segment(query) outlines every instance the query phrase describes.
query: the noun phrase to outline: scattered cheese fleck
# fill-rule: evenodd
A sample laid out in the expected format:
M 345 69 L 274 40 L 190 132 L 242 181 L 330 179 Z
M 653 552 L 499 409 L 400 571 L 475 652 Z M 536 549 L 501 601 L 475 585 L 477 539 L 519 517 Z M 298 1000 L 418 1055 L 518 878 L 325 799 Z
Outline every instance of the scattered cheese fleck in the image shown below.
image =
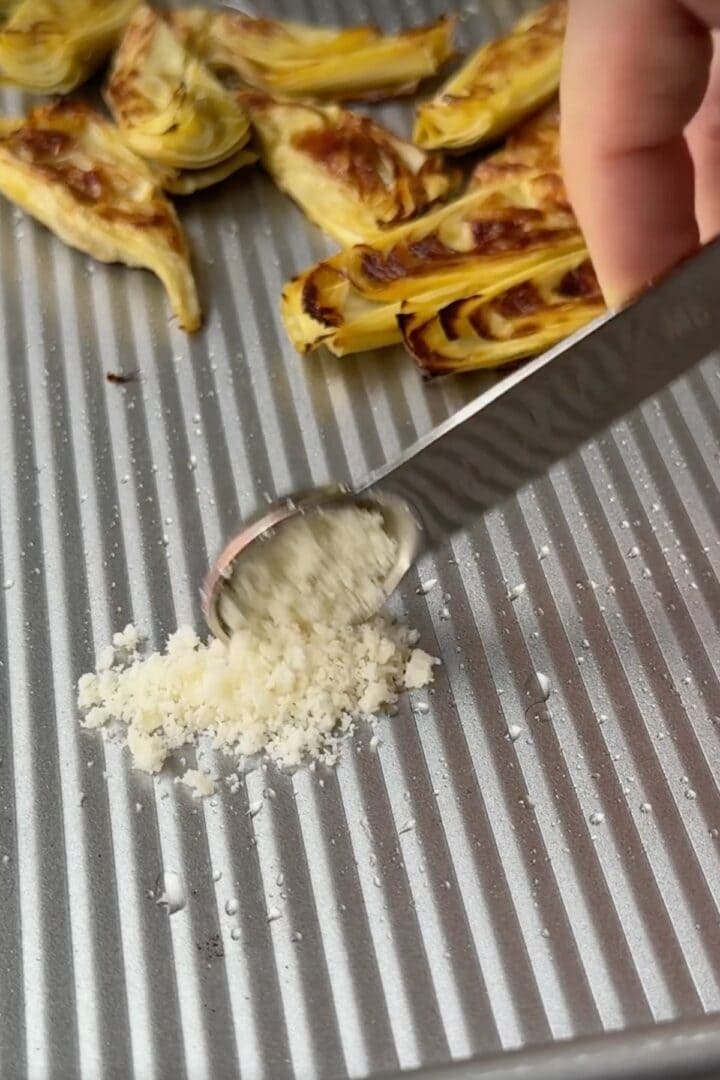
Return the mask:
M 526 584 L 521 582 L 508 590 L 507 596 L 510 601 L 513 602 L 523 596 L 527 588 Z
M 431 656 L 422 649 L 416 648 L 411 652 L 406 664 L 402 685 L 407 689 L 418 689 L 430 684 L 433 680 L 432 667 L 439 663 L 438 659 Z
M 422 581 L 417 591 L 421 594 L 426 595 L 434 589 L 437 584 L 437 578 L 432 578 Z
M 106 670 L 112 667 L 115 661 L 115 651 L 113 646 L 106 646 L 100 653 L 97 658 L 96 666 L 98 671 Z
M 123 631 L 115 633 L 113 637 L 113 648 L 116 650 L 125 649 L 130 653 L 136 653 L 141 637 L 134 625 L 128 624 Z M 113 663 L 115 658 L 113 657 Z
M 181 778 L 181 782 L 191 788 L 192 792 L 193 798 L 199 799 L 214 794 L 216 790 L 216 784 L 209 775 L 196 769 L 187 769 Z

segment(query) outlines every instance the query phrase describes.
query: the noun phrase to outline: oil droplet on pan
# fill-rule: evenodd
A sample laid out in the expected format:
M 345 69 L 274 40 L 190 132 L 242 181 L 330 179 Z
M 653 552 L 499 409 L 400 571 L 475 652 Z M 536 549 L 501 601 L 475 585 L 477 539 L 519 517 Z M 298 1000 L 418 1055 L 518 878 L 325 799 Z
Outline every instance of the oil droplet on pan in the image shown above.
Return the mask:
M 533 672 L 527 680 L 524 687 L 524 691 L 526 698 L 530 704 L 538 704 L 547 701 L 551 693 L 551 684 L 548 676 L 541 672 Z
M 524 688 L 524 694 L 527 705 L 525 715 L 528 720 L 550 721 L 554 718 L 552 712 L 546 703 L 550 696 L 552 688 L 548 676 L 541 672 L 533 672 L 526 681 Z

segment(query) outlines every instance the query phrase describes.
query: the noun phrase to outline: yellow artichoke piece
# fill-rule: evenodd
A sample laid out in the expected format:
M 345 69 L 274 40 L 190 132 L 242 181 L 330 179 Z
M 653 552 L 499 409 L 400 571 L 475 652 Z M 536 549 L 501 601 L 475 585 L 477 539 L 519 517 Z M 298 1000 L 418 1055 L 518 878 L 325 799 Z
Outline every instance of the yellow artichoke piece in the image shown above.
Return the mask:
M 356 291 L 345 274 L 328 259 L 293 279 L 282 292 L 281 313 L 290 340 L 299 353 L 306 354 L 324 346 L 337 357 L 377 349 L 398 343 L 402 338 L 396 321 L 401 309 L 401 303 L 372 303 Z M 451 291 L 447 296 L 441 295 L 442 301 L 452 298 Z
M 228 77 L 241 74 L 246 70 L 242 66 L 249 62 L 264 66 L 268 66 L 308 62 L 324 57 L 330 47 L 335 54 L 351 52 L 364 45 L 379 39 L 381 33 L 372 26 L 361 26 L 345 29 L 315 27 L 287 21 L 277 21 L 250 16 L 240 12 L 202 7 L 176 10 L 168 14 L 169 21 L 178 35 L 217 74 Z
M 223 181 L 241 169 L 258 161 L 258 154 L 250 149 L 243 149 L 216 165 L 203 169 L 174 170 L 168 169 L 159 178 L 160 186 L 168 193 L 179 196 L 187 196 L 215 185 Z
M 454 170 L 446 170 L 441 156 L 425 154 L 370 119 L 335 106 L 317 106 L 277 100 L 257 93 L 240 94 L 248 107 L 265 167 L 279 187 L 294 199 L 309 219 L 344 246 L 379 236 L 382 230 L 417 217 L 437 202 L 445 199 L 457 184 L 460 175 Z
M 551 259 L 530 273 L 492 287 L 479 294 L 459 299 L 441 308 L 424 305 L 401 313 L 398 319 L 405 345 L 421 370 L 428 376 L 486 368 L 495 368 L 539 354 L 581 328 L 604 311 L 603 299 L 587 251 L 580 250 L 559 259 Z
M 482 186 L 488 182 L 493 183 L 498 176 L 498 167 L 513 166 L 527 167 L 560 177 L 561 173 L 560 140 L 560 116 L 559 103 L 556 99 L 511 132 L 502 147 L 477 165 L 471 177 L 470 189 Z
M 330 98 L 334 100 L 376 99 L 413 92 L 422 80 L 434 76 L 452 54 L 455 19 L 444 17 L 431 24 L 394 35 L 383 36 L 376 28 L 363 26 L 346 29 L 320 29 L 299 24 L 251 17 L 238 12 L 191 9 L 172 13 L 173 25 L 198 56 L 222 79 L 234 78 L 256 88 L 288 97 Z
M 486 185 L 414 222 L 391 231 L 378 242 L 352 247 L 310 268 L 285 286 L 281 310 L 288 334 L 299 352 L 309 352 L 323 344 L 337 356 L 392 344 L 402 339 L 396 319 L 404 304 L 414 307 L 429 304 L 439 305 L 529 272 L 554 257 L 584 249 L 583 240 L 569 207 L 555 201 L 556 178 L 519 166 L 506 166 L 494 185 Z
M 224 162 L 245 147 L 250 137 L 249 118 L 234 96 L 224 89 L 203 63 L 185 47 L 164 16 L 143 5 L 133 14 L 114 59 L 105 91 L 105 99 L 127 143 L 137 154 L 154 162 L 180 169 L 207 169 Z
M 32 110 L 25 119 L 0 124 L 0 192 L 47 227 L 66 243 L 104 262 L 119 262 L 153 271 L 165 286 L 172 308 L 183 330 L 198 330 L 202 320 L 185 237 L 174 209 L 158 187 L 156 174 L 124 144 L 113 125 L 87 105 L 62 101 Z
M 139 0 L 4 0 L 0 0 L 0 80 L 37 93 L 67 93 L 89 78 L 105 59 L 118 42 L 124 26 Z
M 508 35 L 482 46 L 432 100 L 419 106 L 413 140 L 422 148 L 464 150 L 496 139 L 549 101 L 558 91 L 567 10 L 567 0 L 553 1 L 522 18 Z
M 430 214 L 367 245 L 357 245 L 344 256 L 344 270 L 357 289 L 365 295 L 376 299 L 401 300 L 416 295 L 419 289 L 433 289 L 438 285 L 465 281 L 469 266 L 483 277 L 483 286 L 515 272 L 516 267 L 536 262 L 536 251 L 568 240 L 576 247 L 578 236 L 577 222 L 566 200 L 564 188 L 559 177 L 519 165 L 498 165 L 484 184 L 455 201 L 438 208 Z

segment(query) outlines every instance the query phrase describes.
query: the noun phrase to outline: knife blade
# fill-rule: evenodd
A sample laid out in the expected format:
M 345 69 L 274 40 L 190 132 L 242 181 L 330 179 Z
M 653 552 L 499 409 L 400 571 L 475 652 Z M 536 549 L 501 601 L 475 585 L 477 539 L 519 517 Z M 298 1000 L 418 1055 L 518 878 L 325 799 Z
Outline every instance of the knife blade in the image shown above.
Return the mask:
M 688 259 L 620 312 L 605 315 L 556 347 L 514 371 L 408 449 L 401 459 L 376 470 L 354 489 L 357 494 L 373 498 L 398 497 L 408 503 L 421 524 L 420 546 L 435 546 L 501 503 L 640 404 L 673 382 L 720 345 L 720 240 L 716 240 Z

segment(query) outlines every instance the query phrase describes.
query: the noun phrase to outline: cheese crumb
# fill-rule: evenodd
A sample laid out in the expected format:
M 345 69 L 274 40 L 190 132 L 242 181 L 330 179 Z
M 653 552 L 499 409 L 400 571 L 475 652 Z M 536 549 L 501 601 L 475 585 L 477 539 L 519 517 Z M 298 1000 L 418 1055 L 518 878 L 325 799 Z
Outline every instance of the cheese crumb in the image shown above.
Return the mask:
M 433 681 L 433 666 L 439 664 L 439 660 L 431 656 L 422 649 L 414 648 L 406 664 L 403 683 L 405 689 L 420 689 Z
M 126 649 L 129 653 L 133 653 L 137 652 L 141 637 L 134 625 L 128 624 L 123 631 L 115 633 L 113 637 L 113 648 L 116 650 Z
M 180 778 L 181 782 L 192 789 L 193 798 L 199 799 L 214 794 L 216 790 L 216 784 L 209 775 L 197 769 L 188 769 Z

